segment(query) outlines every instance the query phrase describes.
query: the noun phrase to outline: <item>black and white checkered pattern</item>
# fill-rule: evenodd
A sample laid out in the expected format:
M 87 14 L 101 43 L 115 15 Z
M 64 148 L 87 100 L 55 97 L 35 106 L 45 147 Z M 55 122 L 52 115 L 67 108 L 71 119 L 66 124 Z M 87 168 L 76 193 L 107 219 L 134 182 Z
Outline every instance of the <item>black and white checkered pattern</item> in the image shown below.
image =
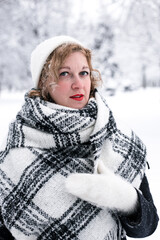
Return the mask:
M 48 240 L 52 239 L 57 240 L 86 240 L 101 240 L 120 239 L 122 228 L 117 215 L 109 210 L 99 208 L 87 202 L 81 200 L 67 193 L 64 187 L 65 180 L 68 175 L 75 172 L 82 173 L 95 173 L 97 162 L 102 159 L 108 167 L 138 188 L 144 173 L 146 152 L 145 147 L 141 141 L 132 131 L 124 129 L 124 132 L 121 126 L 114 118 L 104 99 L 103 100 L 97 91 L 95 99 L 91 99 L 86 107 L 80 110 L 67 108 L 51 103 L 44 102 L 38 98 L 33 99 L 26 96 L 24 105 L 21 110 L 17 115 L 16 120 L 10 126 L 6 147 L 0 154 L 0 196 L 1 212 L 4 223 L 17 240 L 32 240 L 36 239 L 41 240 Z

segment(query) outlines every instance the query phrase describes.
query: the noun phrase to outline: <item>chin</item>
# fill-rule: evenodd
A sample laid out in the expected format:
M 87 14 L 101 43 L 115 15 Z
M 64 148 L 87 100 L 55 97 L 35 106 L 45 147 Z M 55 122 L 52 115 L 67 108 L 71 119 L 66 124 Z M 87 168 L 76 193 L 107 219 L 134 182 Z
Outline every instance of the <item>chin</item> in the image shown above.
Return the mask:
M 71 108 L 77 109 L 81 109 L 85 107 L 87 104 L 88 103 L 84 104 L 74 104 Z

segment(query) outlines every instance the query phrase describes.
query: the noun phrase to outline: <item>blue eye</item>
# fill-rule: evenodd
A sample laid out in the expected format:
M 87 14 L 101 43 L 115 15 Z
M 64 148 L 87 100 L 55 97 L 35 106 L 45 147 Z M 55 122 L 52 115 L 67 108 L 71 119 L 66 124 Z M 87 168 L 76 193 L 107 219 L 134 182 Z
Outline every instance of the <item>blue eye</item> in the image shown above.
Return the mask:
M 69 73 L 65 71 L 61 73 L 60 72 L 60 76 L 67 76 Z
M 89 74 L 87 71 L 83 71 L 79 73 L 81 74 L 79 75 L 86 76 Z

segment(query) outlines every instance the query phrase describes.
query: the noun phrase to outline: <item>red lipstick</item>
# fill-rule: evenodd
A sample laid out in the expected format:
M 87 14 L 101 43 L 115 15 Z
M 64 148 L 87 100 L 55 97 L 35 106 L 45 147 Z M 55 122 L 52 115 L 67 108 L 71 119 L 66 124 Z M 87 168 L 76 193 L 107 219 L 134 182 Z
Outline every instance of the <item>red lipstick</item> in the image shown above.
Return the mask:
M 69 97 L 72 99 L 78 101 L 82 101 L 84 96 L 83 94 L 77 94 Z

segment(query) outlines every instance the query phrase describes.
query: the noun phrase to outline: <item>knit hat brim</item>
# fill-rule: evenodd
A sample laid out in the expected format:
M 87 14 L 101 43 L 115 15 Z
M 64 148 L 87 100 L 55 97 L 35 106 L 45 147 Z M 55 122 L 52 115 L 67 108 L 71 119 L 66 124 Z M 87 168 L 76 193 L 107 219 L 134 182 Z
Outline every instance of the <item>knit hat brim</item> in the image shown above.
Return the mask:
M 44 41 L 38 45 L 37 46 L 33 51 L 31 54 L 31 71 L 32 79 L 34 83 L 34 87 L 37 88 L 38 86 L 40 75 L 43 67 L 48 57 L 56 48 L 65 43 L 74 43 L 78 44 L 82 46 L 82 44 L 77 40 L 69 36 L 61 35 L 63 36 L 58 36 L 50 38 Z

